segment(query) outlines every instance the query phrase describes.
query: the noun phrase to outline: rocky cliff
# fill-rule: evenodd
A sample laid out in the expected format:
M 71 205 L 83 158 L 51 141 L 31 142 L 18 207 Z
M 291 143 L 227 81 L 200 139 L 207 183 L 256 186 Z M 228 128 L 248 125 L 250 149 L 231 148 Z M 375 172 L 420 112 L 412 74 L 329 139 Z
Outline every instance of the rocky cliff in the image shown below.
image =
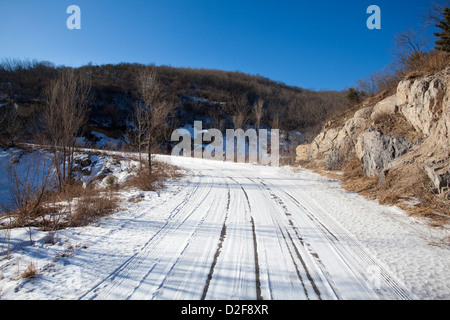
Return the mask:
M 406 188 L 408 183 L 416 193 L 423 189 L 417 187 L 418 184 L 425 185 L 430 192 L 449 204 L 450 170 L 450 66 L 440 72 L 430 75 L 411 75 L 399 83 L 396 89 L 367 100 L 351 111 L 326 123 L 322 130 L 310 143 L 299 146 L 296 151 L 298 163 L 307 167 L 332 169 L 343 169 L 350 161 L 358 161 L 364 176 L 375 181 L 369 189 L 388 190 L 395 188 Z M 409 193 L 409 197 L 421 198 L 422 194 Z

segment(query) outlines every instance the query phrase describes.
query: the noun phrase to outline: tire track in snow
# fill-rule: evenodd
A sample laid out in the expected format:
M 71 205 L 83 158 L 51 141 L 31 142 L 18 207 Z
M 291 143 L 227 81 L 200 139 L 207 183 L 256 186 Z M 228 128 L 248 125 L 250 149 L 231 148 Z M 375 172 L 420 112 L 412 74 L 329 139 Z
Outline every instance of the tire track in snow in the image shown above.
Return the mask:
M 191 243 L 191 241 L 195 235 L 197 231 L 203 224 L 205 220 L 204 216 L 196 226 L 193 232 L 192 232 L 187 240 L 185 245 L 179 255 L 174 262 L 165 276 L 163 280 L 160 284 L 156 290 L 152 295 L 152 300 L 156 298 L 160 295 L 159 292 L 163 289 L 166 282 L 169 278 L 172 272 L 188 248 Z M 148 271 L 148 272 L 142 279 L 139 284 L 127 298 L 128 299 L 136 292 L 139 290 L 140 286 L 148 277 L 152 272 L 153 268 Z M 197 206 L 192 213 L 197 210 L 199 206 Z
M 87 299 L 98 299 L 111 293 L 115 288 L 119 288 L 123 283 L 123 281 L 128 279 L 129 270 L 133 270 L 144 262 L 152 251 L 164 238 L 169 232 L 173 232 L 174 228 L 169 228 L 170 224 L 175 221 L 179 214 L 186 206 L 190 205 L 190 201 L 199 189 L 199 183 L 194 183 L 193 181 L 194 187 L 171 212 L 163 226 L 142 246 L 140 250 L 131 256 L 106 277 L 78 298 L 78 300 Z M 193 211 L 180 222 L 178 223 L 176 229 L 186 221 L 193 213 Z
M 263 298 L 261 294 L 261 288 L 260 273 L 258 256 L 257 243 L 255 228 L 254 220 L 252 216 L 251 218 L 252 230 L 254 249 L 255 268 L 256 284 L 256 294 L 257 300 L 263 300 Z
M 259 300 L 263 300 L 263 298 L 261 292 L 261 288 L 260 271 L 258 254 L 257 243 L 257 242 L 254 219 L 253 219 L 251 206 L 247 192 L 245 190 L 241 184 L 231 177 L 227 177 L 229 178 L 239 185 L 243 192 L 245 196 L 249 209 L 251 226 L 252 228 L 253 248 L 255 268 L 255 272 L 256 292 L 256 299 Z
M 127 298 L 134 298 L 138 295 L 151 296 L 155 298 L 185 297 L 189 295 L 203 299 L 229 296 L 232 282 L 231 298 L 255 297 L 255 286 L 257 300 L 274 296 L 289 296 L 287 288 L 298 290 L 296 295 L 312 299 L 345 298 L 354 295 L 345 282 L 361 290 L 362 296 L 386 298 L 409 298 L 402 288 L 380 267 L 383 288 L 364 290 L 370 280 L 365 273 L 366 266 L 379 266 L 375 259 L 327 212 L 314 199 L 287 178 L 273 179 L 239 170 L 201 175 L 202 167 L 194 177 L 201 182 L 189 190 L 183 191 L 173 204 L 164 224 L 136 253 L 80 298 L 107 298 L 124 291 L 123 284 L 128 285 Z M 213 210 L 209 203 L 202 200 L 210 194 L 212 186 L 223 185 L 216 178 L 230 178 L 226 185 L 229 192 L 213 192 L 211 197 L 216 196 L 220 215 L 212 220 L 213 224 L 208 224 L 203 212 Z M 197 250 L 200 239 L 211 239 L 211 244 L 206 248 Z M 169 245 L 169 238 L 181 232 L 177 237 L 181 240 L 179 245 Z M 204 176 L 211 186 L 208 193 L 206 184 L 199 190 L 199 184 L 203 183 Z M 211 225 L 215 227 L 204 238 L 203 231 Z M 278 256 L 280 262 L 268 264 L 269 259 Z M 336 266 L 341 267 L 343 277 L 332 269 Z M 189 264 L 191 257 L 195 256 L 195 263 Z M 253 184 L 241 183 L 248 178 Z M 164 210 L 164 204 L 155 208 Z M 189 275 L 193 277 L 191 281 L 186 280 Z M 198 288 L 191 286 L 196 281 Z M 194 214 L 195 206 L 200 209 Z M 236 188 L 230 191 L 230 185 Z M 213 171 L 218 169 L 213 165 Z
M 286 233 L 290 241 L 290 246 L 285 235 L 279 223 L 277 222 L 278 227 L 283 236 L 285 242 L 296 269 L 297 274 L 306 294 L 306 295 L 309 300 L 309 296 L 301 274 L 295 261 L 293 253 L 291 249 L 291 245 L 294 251 L 295 255 L 299 260 L 314 291 L 319 300 L 322 300 L 321 294 L 318 288 L 304 259 L 298 249 L 287 228 L 285 228 Z M 320 260 L 319 256 L 315 252 L 314 253 L 309 245 L 307 249 L 305 244 L 305 240 L 301 236 L 298 231 L 290 217 L 292 216 L 283 201 L 266 185 L 262 179 L 260 183 L 267 191 L 271 197 L 282 209 L 287 219 L 289 224 L 300 242 L 301 245 L 306 248 L 307 250 L 315 259 Z
M 160 296 L 165 284 L 170 277 L 174 269 L 181 259 L 190 245 L 195 235 L 205 221 L 205 216 L 203 216 L 185 239 L 183 248 L 177 255 L 176 257 L 171 257 L 170 267 L 164 276 L 164 277 L 154 292 L 150 292 L 142 288 L 142 285 L 146 283 L 146 281 L 155 269 L 159 267 L 165 267 L 159 255 L 158 256 L 153 264 L 139 281 L 138 285 L 133 290 L 126 298 L 127 300 L 132 299 L 143 299 L 149 294 L 151 294 L 151 299 L 156 299 Z M 196 213 L 203 203 L 204 199 L 208 198 L 212 190 L 213 185 L 210 181 L 208 192 L 202 197 L 202 201 L 198 202 L 197 204 L 174 229 L 170 230 L 170 234 L 174 234 L 182 226 Z M 157 243 L 153 245 L 153 250 L 148 254 L 148 258 L 153 253 L 160 248 L 160 243 L 168 237 L 168 235 Z
M 392 298 L 409 300 L 410 298 L 408 294 L 398 282 L 392 277 L 388 273 L 373 257 L 364 250 L 359 243 L 350 236 L 346 230 L 334 223 L 333 230 L 339 230 L 340 237 L 344 240 L 348 247 L 352 248 L 352 251 L 356 253 L 358 258 L 362 260 L 368 268 L 375 268 L 374 270 L 379 271 L 380 279 L 379 279 L 383 284 L 376 285 L 374 291 L 382 298 L 387 298 L 392 299 Z M 310 212 L 314 212 L 316 215 L 310 215 L 310 219 L 325 228 L 326 231 L 336 239 L 337 239 L 317 218 L 324 215 L 329 217 L 329 215 L 312 197 L 307 194 L 303 190 L 299 189 L 304 196 L 302 198 L 310 208 Z M 364 278 L 364 280 L 370 283 L 372 280 L 368 278 L 367 269 L 360 271 L 360 275 Z M 297 203 L 301 204 L 297 200 Z M 333 243 L 336 241 L 330 241 Z M 344 261 L 348 261 L 345 258 Z
M 295 267 L 296 273 L 300 281 L 304 291 L 305 296 L 309 299 L 308 291 L 307 290 L 300 271 L 298 266 L 296 262 L 293 254 L 292 251 L 289 246 L 285 235 L 282 229 L 278 223 L 278 227 L 281 233 L 289 251 L 290 256 L 293 263 Z M 300 257 L 298 250 L 296 250 L 297 252 L 298 257 Z M 292 242 L 292 243 L 294 246 L 295 247 L 294 243 Z M 292 237 L 291 240 L 292 241 Z
M 217 261 L 220 255 L 224 240 L 225 240 L 226 232 L 226 224 L 229 212 L 230 206 L 231 197 L 230 190 L 228 183 L 227 184 L 227 191 L 228 189 L 227 200 L 226 213 L 224 221 L 220 235 L 219 242 L 217 249 L 214 255 L 213 261 L 206 281 L 202 295 L 201 300 L 205 300 L 206 298 L 207 292 L 208 292 L 211 280 L 214 273 L 214 269 L 217 263 Z
M 222 182 L 209 183 L 207 194 L 202 194 L 202 199 L 195 208 L 185 208 L 193 211 L 183 222 L 179 231 L 176 230 L 167 236 L 163 244 L 156 249 L 149 258 L 162 256 L 167 258 L 168 262 L 163 261 L 156 263 L 141 279 L 139 284 L 129 295 L 126 299 L 144 299 L 151 296 L 151 299 L 198 299 L 202 293 L 201 288 L 198 284 L 208 277 L 204 271 L 213 259 L 213 251 L 216 242 L 218 230 L 218 218 L 225 212 L 219 212 L 215 209 L 217 204 L 225 202 L 226 196 L 221 190 Z M 177 240 L 182 233 L 189 233 L 189 236 L 183 236 L 182 241 Z M 183 288 L 175 293 L 173 288 Z M 198 196 L 197 199 L 190 199 L 194 202 L 200 200 Z M 180 245 L 173 247 L 174 241 Z M 194 221 L 196 226 L 190 226 Z
M 335 252 L 340 256 L 342 260 L 355 275 L 358 278 L 362 279 L 371 286 L 374 292 L 381 298 L 409 299 L 409 295 L 396 280 L 392 278 L 380 264 L 360 246 L 361 245 L 350 236 L 347 231 L 335 223 L 333 223 L 334 219 L 310 196 L 304 191 L 289 182 L 295 190 L 303 195 L 295 197 L 286 191 L 280 188 L 279 190 L 289 197 L 293 202 L 322 233 L 328 239 L 328 243 L 333 247 Z M 382 285 L 372 285 L 373 279 L 370 279 L 370 274 L 368 274 L 367 269 L 372 267 L 379 272 Z M 336 290 L 333 280 L 327 275 L 327 279 L 333 289 Z M 319 219 L 324 216 L 328 217 L 326 226 Z M 316 261 L 323 267 L 323 271 L 328 275 L 324 265 L 320 259 Z M 339 233 L 339 238 L 335 235 Z M 348 251 L 350 247 L 352 252 Z M 339 296 L 338 292 L 335 293 Z

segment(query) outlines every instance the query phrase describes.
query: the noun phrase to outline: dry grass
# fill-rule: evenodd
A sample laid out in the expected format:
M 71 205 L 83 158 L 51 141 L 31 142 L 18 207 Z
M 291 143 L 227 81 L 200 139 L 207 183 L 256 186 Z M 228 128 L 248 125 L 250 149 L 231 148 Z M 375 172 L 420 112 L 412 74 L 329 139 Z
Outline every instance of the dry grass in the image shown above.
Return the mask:
M 430 218 L 430 224 L 434 226 L 438 226 L 449 221 L 450 217 L 450 203 L 442 196 L 435 193 L 431 181 L 424 171 L 416 165 L 404 165 L 404 166 L 392 168 L 388 173 L 382 183 L 378 183 L 366 192 L 369 197 L 378 199 L 381 204 L 394 205 L 398 206 L 413 216 L 417 216 Z M 417 199 L 419 203 L 412 205 L 407 202 L 408 199 Z
M 45 204 L 40 202 L 38 203 L 31 203 L 26 206 L 12 210 L 4 214 L 10 217 L 9 222 L 6 226 L 7 228 L 11 228 L 31 226 L 35 226 L 40 224 L 39 221 L 41 217 L 51 213 L 53 209 L 49 207 L 44 205 Z
M 151 174 L 144 165 L 125 185 L 120 185 L 115 177 L 111 175 L 106 179 L 106 186 L 104 190 L 92 185 L 83 188 L 82 182 L 72 180 L 60 190 L 41 188 L 39 194 L 35 196 L 35 190 L 26 184 L 27 188 L 23 187 L 24 183 L 16 178 L 13 182 L 17 185 L 15 193 L 20 204 L 13 210 L 9 210 L 6 214 L 9 218 L 7 223 L 1 227 L 7 229 L 19 227 L 37 227 L 48 232 L 69 227 L 84 226 L 117 211 L 119 207 L 119 200 L 116 191 L 123 187 L 131 186 L 136 187 L 144 191 L 155 191 L 164 187 L 164 180 L 182 177 L 179 168 L 155 161 Z
M 425 172 L 415 164 L 399 166 L 391 169 L 382 181 L 378 178 L 369 178 L 364 174 L 362 163 L 357 159 L 351 159 L 343 166 L 341 170 L 343 174 L 339 175 L 315 165 L 307 165 L 305 167 L 325 176 L 342 181 L 341 185 L 346 191 L 359 193 L 369 199 L 373 200 L 377 199 L 381 204 L 398 206 L 412 216 L 428 218 L 430 226 L 440 226 L 450 221 L 450 205 L 448 200 L 434 192 L 431 182 Z M 412 204 L 408 200 L 416 198 L 417 202 Z
M 177 167 L 163 163 L 158 162 L 154 162 L 152 167 L 152 171 L 151 173 L 145 165 L 144 165 L 139 169 L 134 176 L 127 181 L 127 186 L 132 186 L 138 188 L 143 191 L 155 191 L 164 188 L 164 181 L 168 179 L 175 179 L 181 177 L 182 175 Z
M 58 219 L 57 221 L 47 221 L 47 225 L 43 226 L 45 229 L 49 229 L 49 225 L 53 228 L 76 227 L 86 225 L 97 220 L 102 217 L 114 213 L 119 207 L 117 195 L 111 190 L 102 190 L 91 186 L 85 187 L 79 182 L 75 181 L 71 184 L 66 185 L 62 191 L 50 193 L 48 197 L 53 202 L 50 206 L 53 210 L 62 209 L 61 213 L 65 214 L 65 218 Z
M 54 200 L 60 202 L 67 202 L 71 201 L 75 198 L 82 197 L 94 189 L 89 187 L 88 188 L 84 188 L 81 182 L 77 181 L 73 181 L 69 184 L 66 184 L 61 191 L 57 190 L 49 191 L 46 196 L 46 200 L 49 201 Z
M 341 174 L 326 169 L 326 162 L 316 160 L 312 161 L 299 163 L 302 167 L 313 171 L 329 178 L 342 181 L 341 185 L 346 191 L 358 193 L 371 200 L 378 200 L 380 204 L 397 206 L 412 216 L 428 218 L 428 221 L 431 226 L 442 226 L 450 221 L 450 201 L 443 195 L 437 194 L 430 179 L 417 162 L 419 158 L 417 154 L 410 154 L 401 164 L 389 170 L 383 179 L 367 177 L 364 173 L 361 161 L 355 158 L 348 159 L 340 169 Z
M 33 262 L 31 262 L 21 275 L 22 278 L 25 279 L 33 278 L 37 276 L 38 274 L 38 270 L 36 266 Z
M 403 137 L 409 141 L 414 142 L 423 137 L 422 133 L 417 131 L 406 119 L 401 113 L 398 112 L 393 114 L 380 113 L 373 121 L 372 126 L 385 134 L 389 134 L 395 136 L 399 136 Z
M 365 175 L 363 170 L 363 166 L 360 160 L 354 159 L 350 159 L 341 169 L 343 173 L 343 181 L 342 185 L 347 191 L 360 193 L 369 191 L 377 184 L 378 180 L 377 178 L 370 178 Z
M 62 191 L 48 191 L 43 197 L 38 206 L 32 203 L 27 207 L 12 211 L 7 213 L 11 218 L 9 223 L 5 228 L 27 227 L 29 226 L 38 227 L 45 231 L 52 231 L 68 227 L 75 227 L 88 224 L 106 215 L 114 213 L 119 207 L 117 195 L 110 190 L 105 191 L 91 187 L 85 188 L 79 183 L 67 184 Z
M 117 197 L 114 193 L 110 192 L 101 192 L 91 193 L 91 192 L 82 197 L 77 199 L 74 209 L 70 218 L 69 227 L 77 227 L 86 225 L 92 223 L 100 218 L 113 213 L 117 210 L 119 206 Z
M 163 182 L 165 178 L 165 173 L 159 170 L 155 171 L 154 169 L 151 173 L 145 166 L 137 171 L 135 175 L 127 182 L 127 185 L 135 187 L 143 191 L 155 191 L 164 188 L 164 184 Z
M 407 68 L 409 72 L 407 76 L 410 77 L 414 74 L 414 77 L 421 73 L 423 75 L 428 75 L 444 69 L 444 68 L 450 64 L 450 54 L 446 52 L 437 50 L 433 50 L 429 52 L 416 55 L 410 59 Z

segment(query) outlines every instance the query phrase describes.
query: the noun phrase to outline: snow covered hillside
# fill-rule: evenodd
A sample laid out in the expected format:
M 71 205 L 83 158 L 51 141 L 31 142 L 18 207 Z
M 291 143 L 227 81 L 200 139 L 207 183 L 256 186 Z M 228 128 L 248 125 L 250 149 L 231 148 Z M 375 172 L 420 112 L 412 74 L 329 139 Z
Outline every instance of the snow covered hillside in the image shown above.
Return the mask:
M 121 191 L 122 211 L 86 227 L 69 228 L 52 233 L 31 229 L 0 230 L 0 299 L 280 299 L 450 299 L 450 252 L 448 227 L 430 228 L 425 221 L 411 218 L 396 207 L 383 206 L 341 188 L 338 181 L 328 179 L 306 170 L 284 167 L 280 168 L 179 157 L 160 156 L 156 158 L 187 169 L 184 178 L 168 181 L 165 189 L 159 192 L 142 192 L 134 188 Z M 31 263 L 39 270 L 36 277 L 24 279 L 20 276 Z

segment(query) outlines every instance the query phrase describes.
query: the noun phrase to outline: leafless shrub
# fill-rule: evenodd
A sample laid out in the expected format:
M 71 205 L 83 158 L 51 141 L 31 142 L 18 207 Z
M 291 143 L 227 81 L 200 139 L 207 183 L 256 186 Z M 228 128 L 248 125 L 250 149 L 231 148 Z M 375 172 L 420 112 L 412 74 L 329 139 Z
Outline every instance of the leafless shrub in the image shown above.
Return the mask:
M 99 218 L 112 213 L 118 208 L 118 197 L 110 191 L 118 187 L 117 180 L 107 184 L 109 191 L 105 192 L 99 189 L 92 187 L 84 188 L 80 182 L 64 185 L 62 189 L 54 188 L 50 188 L 52 180 L 50 167 L 37 160 L 34 159 L 27 170 L 19 174 L 14 166 L 10 166 L 9 175 L 10 190 L 14 204 L 14 208 L 7 213 L 11 218 L 8 228 L 31 226 L 36 226 L 48 231 L 52 231 L 71 226 L 78 226 L 85 225 Z
M 155 191 L 164 188 L 164 181 L 169 179 L 173 179 L 180 178 L 182 175 L 179 171 L 177 167 L 163 163 L 157 162 L 154 164 L 154 168 L 151 172 L 143 166 L 127 181 L 127 185 L 130 186 L 136 187 L 143 191 Z
M 424 34 L 423 31 L 420 31 L 412 29 L 410 29 L 397 33 L 394 38 L 394 53 L 399 64 L 401 68 L 406 69 L 412 68 L 411 63 L 415 56 L 419 56 L 425 53 L 427 46 L 430 41 Z M 406 70 L 407 73 L 412 70 Z
M 161 170 L 154 170 L 150 171 L 144 167 L 141 167 L 136 173 L 128 182 L 128 186 L 129 185 L 136 187 L 143 191 L 155 191 L 164 187 L 164 183 L 163 182 L 167 175 Z
M 16 168 L 21 162 L 11 163 L 8 168 L 8 179 L 10 195 L 12 203 L 12 207 L 9 214 L 14 217 L 13 222 L 14 226 L 26 226 L 31 224 L 40 217 L 45 214 L 46 210 L 43 204 L 45 195 L 52 183 L 52 176 L 50 168 L 44 158 L 44 154 L 35 152 L 28 160 L 28 163 L 22 165 L 24 169 L 20 171 Z
M 387 67 L 368 76 L 368 77 L 358 80 L 358 90 L 369 96 L 373 96 L 384 91 L 388 91 L 396 87 L 396 86 L 401 79 L 402 75 L 396 72 L 392 72 L 392 67 Z
M 424 26 L 427 27 L 429 26 L 438 24 L 440 21 L 444 20 L 444 10 L 446 7 L 450 7 L 450 0 L 436 0 L 438 1 L 433 1 L 429 9 L 422 15 L 422 19 L 424 20 Z
M 71 216 L 69 226 L 76 227 L 86 225 L 114 212 L 119 207 L 118 202 L 117 196 L 112 193 L 108 192 L 101 192 L 95 193 L 89 192 L 82 197 L 77 199 L 75 206 L 74 212 Z
M 54 190 L 47 193 L 45 197 L 45 205 L 47 211 L 38 224 L 43 230 L 52 231 L 68 227 L 72 227 L 83 226 L 95 221 L 100 218 L 115 212 L 119 207 L 117 195 L 111 189 L 103 190 L 91 186 L 85 187 L 79 182 L 64 186 L 63 191 Z

